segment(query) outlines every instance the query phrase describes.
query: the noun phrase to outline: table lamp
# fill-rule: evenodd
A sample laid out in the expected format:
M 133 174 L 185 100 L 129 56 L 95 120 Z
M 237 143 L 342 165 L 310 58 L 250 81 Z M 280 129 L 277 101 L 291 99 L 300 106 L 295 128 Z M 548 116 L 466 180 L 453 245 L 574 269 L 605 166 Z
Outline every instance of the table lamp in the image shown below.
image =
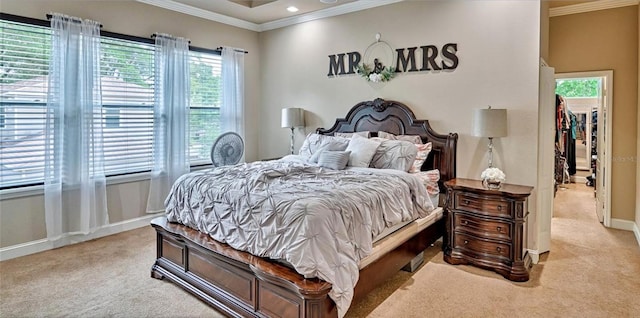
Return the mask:
M 291 132 L 290 141 L 290 153 L 293 154 L 294 152 L 294 129 L 297 127 L 304 127 L 304 109 L 300 108 L 282 108 L 281 125 L 282 128 L 290 128 Z
M 480 137 L 489 137 L 489 155 L 488 168 L 484 170 L 481 176 L 487 187 L 492 188 L 498 188 L 505 178 L 504 174 L 500 169 L 493 167 L 493 138 L 507 136 L 507 113 L 506 109 L 492 109 L 490 105 L 487 109 L 475 109 L 473 117 L 473 124 L 472 135 Z

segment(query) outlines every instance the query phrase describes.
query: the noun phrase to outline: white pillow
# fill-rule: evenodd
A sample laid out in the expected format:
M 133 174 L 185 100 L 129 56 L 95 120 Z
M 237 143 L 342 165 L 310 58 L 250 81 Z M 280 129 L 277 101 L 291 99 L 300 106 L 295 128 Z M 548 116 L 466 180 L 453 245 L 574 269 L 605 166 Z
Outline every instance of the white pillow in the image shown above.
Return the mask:
M 349 144 L 345 150 L 351 152 L 349 159 L 348 166 L 357 167 L 369 167 L 371 161 L 377 149 L 380 144 L 380 141 L 372 140 L 358 135 L 354 135 L 349 142 Z

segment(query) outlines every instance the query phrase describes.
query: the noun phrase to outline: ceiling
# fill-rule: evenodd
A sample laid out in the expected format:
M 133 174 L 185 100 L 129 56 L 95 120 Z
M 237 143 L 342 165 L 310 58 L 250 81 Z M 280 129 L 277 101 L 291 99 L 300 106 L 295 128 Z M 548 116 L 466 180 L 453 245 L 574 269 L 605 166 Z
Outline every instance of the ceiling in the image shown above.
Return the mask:
M 134 0 L 144 3 L 222 23 L 258 32 L 284 27 L 295 24 L 339 15 L 404 1 L 413 1 L 411 0 Z M 549 1 L 549 12 L 551 17 L 555 16 L 585 12 L 638 4 L 639 0 L 583 0 L 571 1 L 565 0 L 559 1 Z M 299 11 L 293 13 L 286 10 L 290 6 L 298 7 Z
M 289 25 L 343 14 L 403 1 L 405 0 L 286 0 L 136 0 L 136 1 L 195 16 L 255 31 L 264 31 Z M 293 13 L 286 10 L 290 6 L 294 6 L 300 10 Z
M 173 1 L 204 10 L 221 14 L 231 17 L 258 24 L 269 22 L 285 18 L 306 14 L 320 10 L 325 9 L 355 1 L 356 0 L 341 0 L 331 4 L 326 4 L 317 0 L 234 0 L 173 0 Z M 300 10 L 293 13 L 286 10 L 290 6 L 294 6 Z

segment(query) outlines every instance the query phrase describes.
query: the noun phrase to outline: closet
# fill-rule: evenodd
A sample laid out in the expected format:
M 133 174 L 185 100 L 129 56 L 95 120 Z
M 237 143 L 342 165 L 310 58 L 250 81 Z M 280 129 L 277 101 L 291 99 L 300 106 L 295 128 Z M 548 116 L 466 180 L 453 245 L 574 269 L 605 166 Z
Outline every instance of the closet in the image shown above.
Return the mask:
M 594 186 L 597 151 L 597 98 L 577 98 L 573 97 L 567 98 L 556 94 L 556 132 L 555 143 L 556 147 L 555 174 L 556 188 L 562 184 L 583 182 L 589 186 Z

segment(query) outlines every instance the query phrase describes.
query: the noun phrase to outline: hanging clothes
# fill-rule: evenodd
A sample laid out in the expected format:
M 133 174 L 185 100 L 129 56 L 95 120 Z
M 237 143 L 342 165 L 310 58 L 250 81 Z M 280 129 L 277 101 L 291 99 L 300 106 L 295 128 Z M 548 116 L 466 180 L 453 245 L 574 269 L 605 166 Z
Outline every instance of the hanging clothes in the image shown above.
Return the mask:
M 568 124 L 568 128 L 566 132 L 565 155 L 567 162 L 569 175 L 576 175 L 576 139 L 577 135 L 576 131 L 577 123 L 577 119 L 576 115 L 569 110 L 567 110 L 568 115 L 568 119 L 567 124 Z

